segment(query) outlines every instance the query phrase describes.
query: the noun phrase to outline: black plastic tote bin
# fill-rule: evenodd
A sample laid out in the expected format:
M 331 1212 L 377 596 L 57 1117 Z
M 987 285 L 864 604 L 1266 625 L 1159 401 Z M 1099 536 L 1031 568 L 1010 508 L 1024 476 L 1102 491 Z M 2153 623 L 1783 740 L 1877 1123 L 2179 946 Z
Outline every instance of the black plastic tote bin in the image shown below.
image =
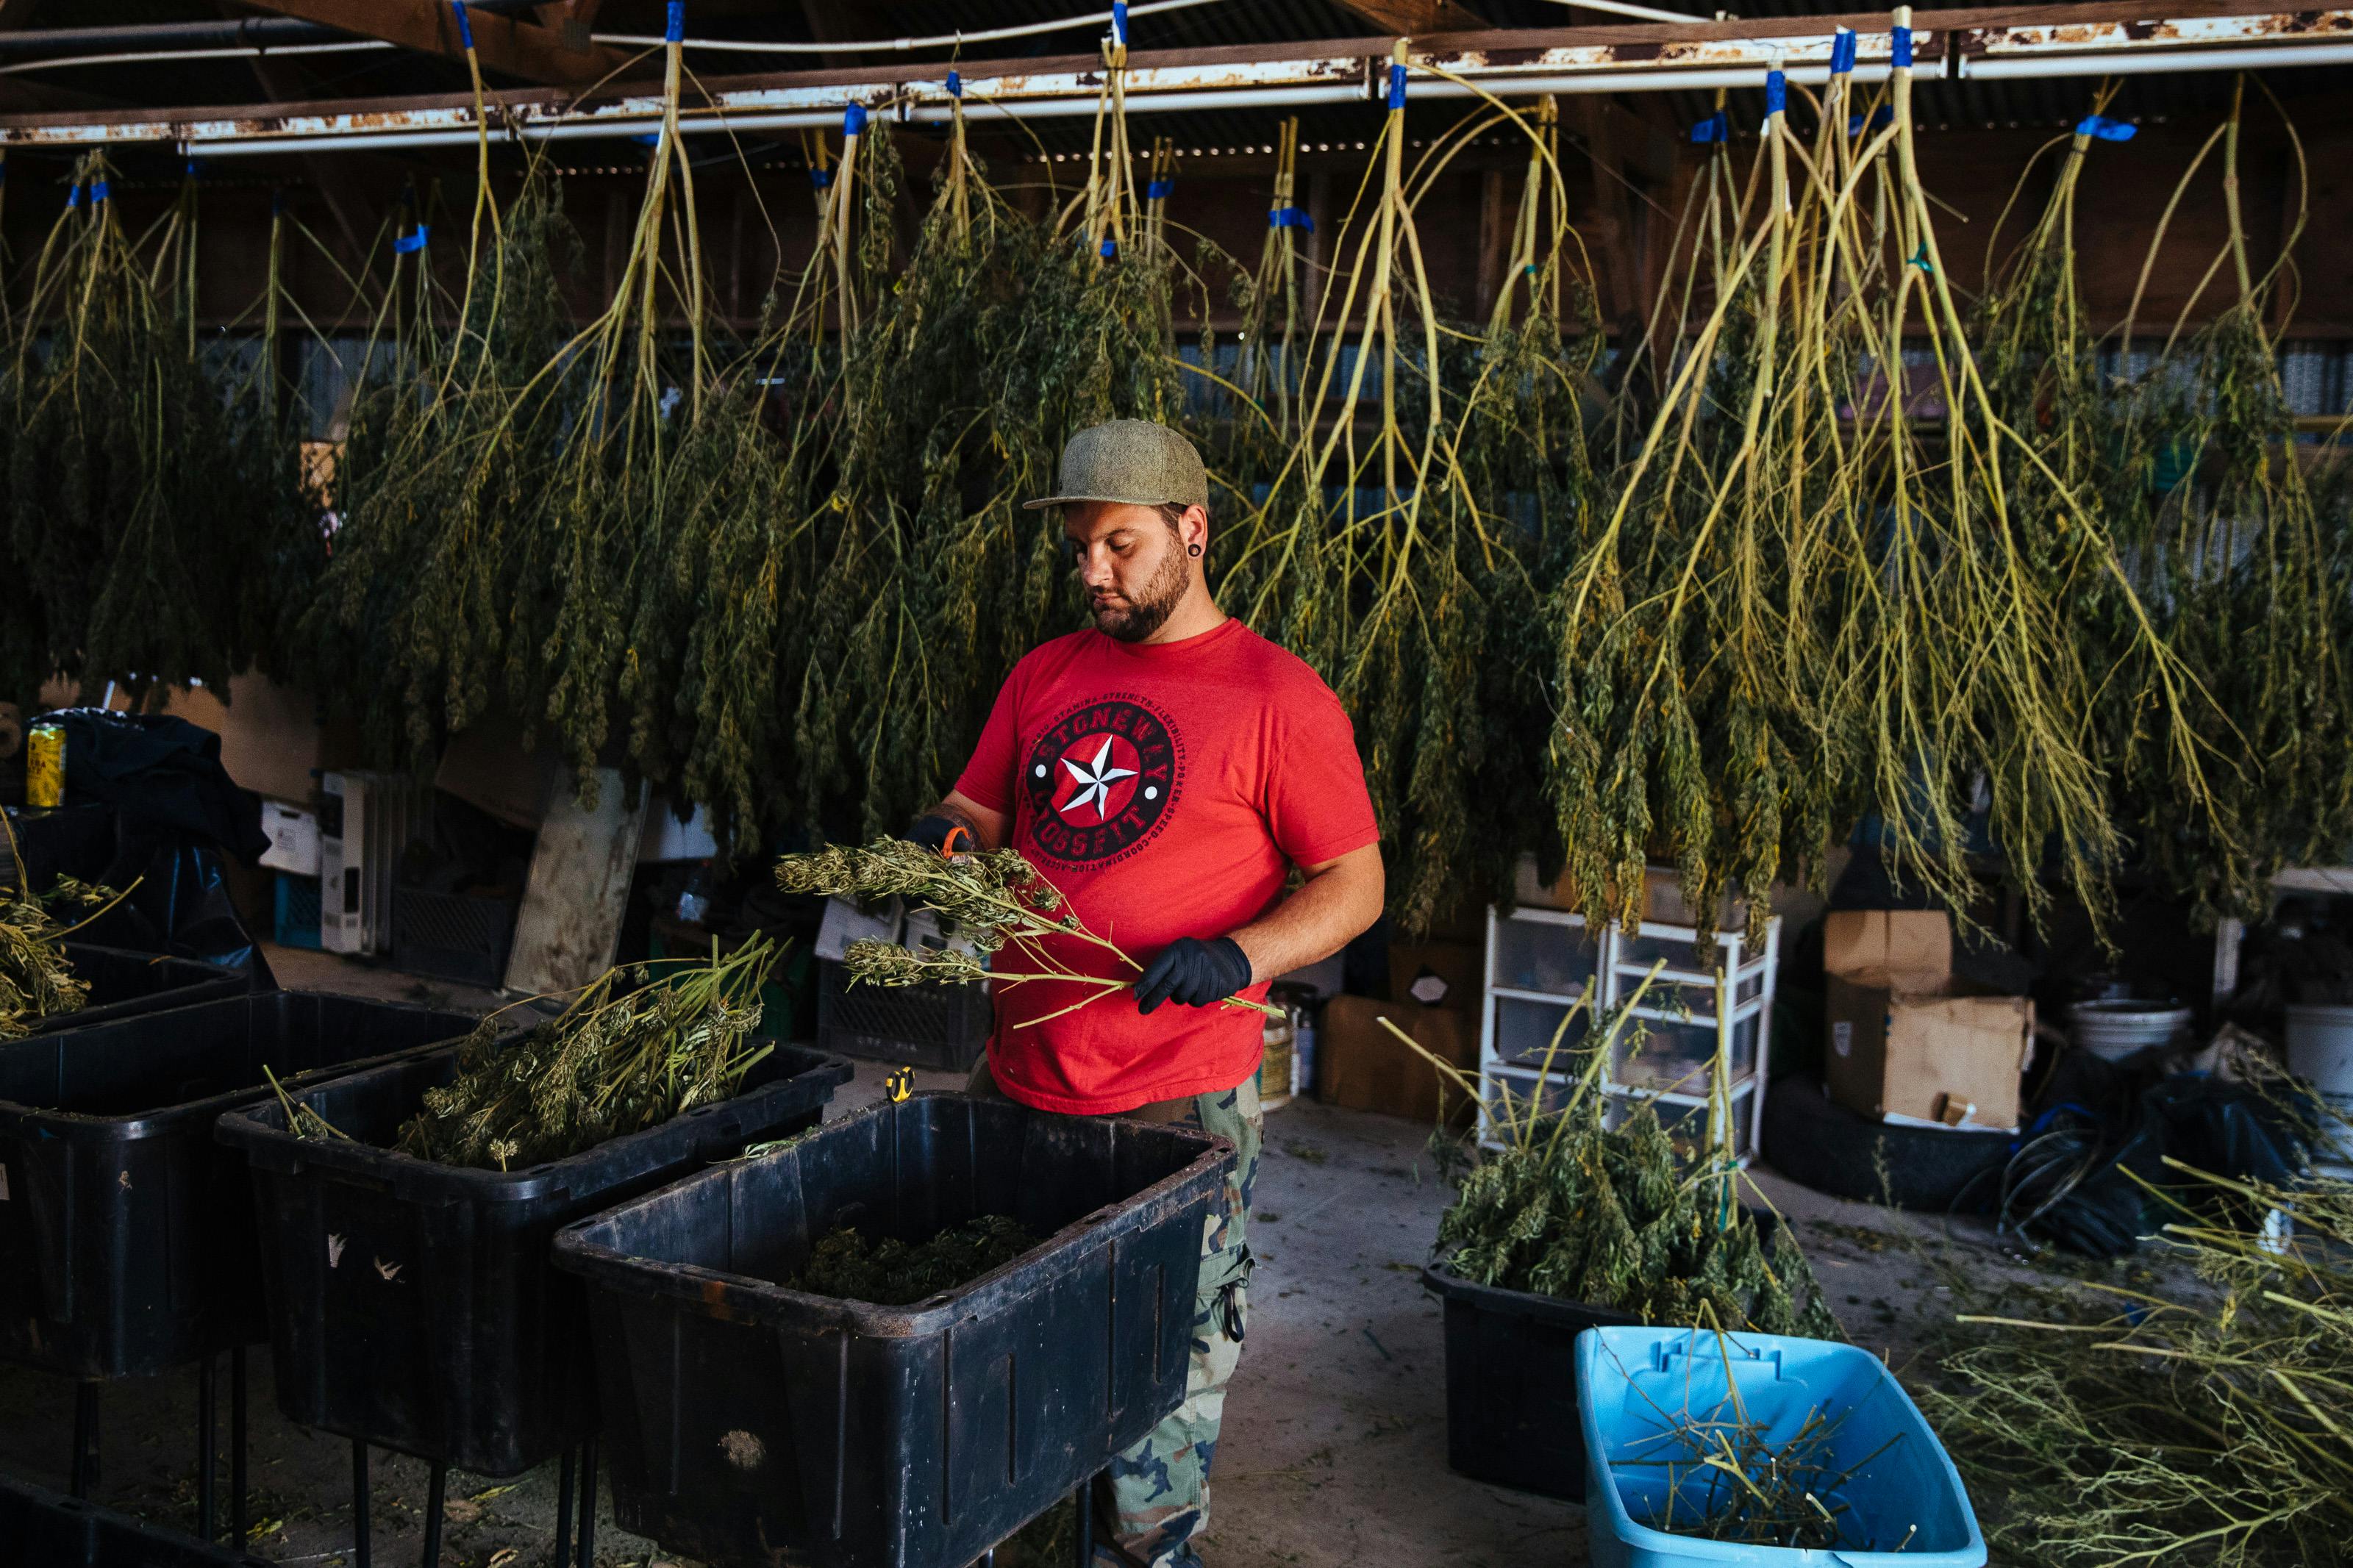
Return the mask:
M 820 1048 L 859 1058 L 953 1072 L 970 1071 L 985 1050 L 994 1018 L 987 987 L 956 984 L 927 984 L 895 986 L 852 984 L 844 964 L 820 961 L 817 1042 Z
M 558 1265 L 588 1279 L 605 1418 L 602 1446 L 620 1526 L 720 1568 L 793 1563 L 820 1568 L 961 1568 L 1149 1433 L 1184 1397 L 1203 1227 L 1235 1156 L 1227 1142 L 1170 1125 L 1051 1115 L 1009 1102 L 930 1093 L 879 1105 L 765 1157 L 724 1165 L 568 1229 L 556 1239 Z M 914 1242 L 989 1213 L 1009 1215 L 1048 1240 L 982 1279 L 907 1308 L 885 1307 L 802 1293 L 783 1287 L 828 1230 L 844 1225 Z
M 1449 1467 L 1468 1479 L 1559 1499 L 1583 1500 L 1587 1483 L 1586 1452 L 1577 1412 L 1575 1343 L 1585 1329 L 1638 1324 L 1639 1318 L 1553 1297 L 1482 1285 L 1461 1279 L 1440 1266 L 1424 1270 L 1424 1282 L 1443 1300 Z
M 748 1072 L 741 1094 L 563 1160 L 507 1173 L 436 1164 L 386 1148 L 426 1091 L 455 1077 L 456 1051 L 434 1052 L 329 1083 L 299 1098 L 356 1142 L 300 1140 L 286 1132 L 283 1109 L 273 1100 L 222 1120 L 218 1136 L 246 1151 L 259 1214 L 279 1406 L 291 1421 L 492 1477 L 520 1474 L 596 1432 L 596 1404 L 582 1287 L 549 1266 L 549 1244 L 559 1227 L 738 1152 L 747 1142 L 785 1137 L 814 1125 L 851 1065 L 819 1053 L 779 1046 Z
M 119 1513 L 13 1479 L 0 1478 L 0 1568 L 267 1568 L 260 1560 L 185 1535 L 151 1527 Z
M 73 973 L 91 985 L 85 1006 L 77 1012 L 55 1015 L 35 1026 L 35 1034 L 87 1026 L 160 1010 L 241 995 L 256 988 L 246 972 L 189 959 L 160 956 L 91 943 L 68 942 L 61 945 Z
M 0 1355 L 86 1379 L 150 1374 L 263 1336 L 265 1326 L 250 1191 L 240 1157 L 216 1144 L 213 1127 L 223 1114 L 269 1096 L 263 1068 L 299 1089 L 364 1062 L 466 1035 L 476 1022 L 465 1015 L 317 994 L 269 991 L 123 1018 L 0 1045 Z

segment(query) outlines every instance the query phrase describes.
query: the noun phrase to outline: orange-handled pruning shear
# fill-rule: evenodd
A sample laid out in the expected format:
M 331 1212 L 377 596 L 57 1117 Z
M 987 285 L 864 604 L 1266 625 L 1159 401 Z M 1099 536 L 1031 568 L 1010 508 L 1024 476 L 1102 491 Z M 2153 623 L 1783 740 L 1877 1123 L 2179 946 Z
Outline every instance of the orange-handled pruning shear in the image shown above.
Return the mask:
M 959 837 L 970 841 L 973 837 L 966 828 L 960 824 L 952 826 L 943 840 L 941 852 L 944 858 L 952 858 L 958 852 L 956 847 Z M 972 843 L 973 851 L 976 852 L 978 847 L 976 842 Z

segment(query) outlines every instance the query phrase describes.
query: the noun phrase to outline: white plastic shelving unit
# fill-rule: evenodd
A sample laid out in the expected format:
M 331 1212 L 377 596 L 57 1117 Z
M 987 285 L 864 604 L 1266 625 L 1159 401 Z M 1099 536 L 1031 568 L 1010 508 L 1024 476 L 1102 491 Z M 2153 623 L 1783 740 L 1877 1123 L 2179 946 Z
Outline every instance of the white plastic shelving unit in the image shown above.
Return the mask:
M 1589 1026 L 1589 1014 L 1571 1024 L 1547 1080 L 1540 1066 L 1565 1014 L 1591 984 L 1599 1012 L 1635 994 L 1656 963 L 1664 964 L 1632 1016 L 1640 1023 L 1623 1032 L 1603 1081 L 1612 1121 L 1637 1097 L 1656 1098 L 1661 1118 L 1678 1137 L 1703 1142 L 1719 1047 L 1729 1060 L 1734 1148 L 1741 1163 L 1750 1159 L 1759 1139 L 1778 958 L 1778 921 L 1766 916 L 1759 930 L 1721 931 L 1711 939 L 1712 963 L 1694 927 L 1646 921 L 1630 935 L 1612 925 L 1596 933 L 1582 916 L 1525 904 L 1509 912 L 1489 908 L 1481 1042 L 1482 1085 L 1507 1087 L 1522 1101 L 1535 1095 L 1541 1081 L 1547 1101 L 1555 1101 L 1575 1073 L 1570 1051 Z M 1487 1109 L 1482 1106 L 1481 1137 L 1492 1142 Z

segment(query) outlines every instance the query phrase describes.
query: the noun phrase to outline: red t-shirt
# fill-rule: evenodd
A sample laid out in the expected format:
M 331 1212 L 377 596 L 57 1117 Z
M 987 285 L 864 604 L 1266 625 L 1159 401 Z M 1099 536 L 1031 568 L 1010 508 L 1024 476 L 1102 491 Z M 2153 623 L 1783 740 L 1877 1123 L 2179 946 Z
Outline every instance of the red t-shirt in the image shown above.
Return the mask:
M 1377 831 L 1350 723 L 1336 697 L 1304 662 L 1232 620 L 1174 644 L 1128 644 L 1090 629 L 1045 643 L 1020 660 L 1006 681 L 956 791 L 982 806 L 1012 814 L 1009 842 L 1062 891 L 1091 931 L 1113 942 L 1141 966 L 1178 937 L 1220 937 L 1261 917 L 1281 900 L 1289 865 L 1317 865 L 1377 841 Z M 1237 1086 L 1259 1068 L 1264 1016 L 1250 1009 L 1165 1003 L 1147 1017 L 1125 990 L 1103 994 L 1060 981 L 998 984 L 989 1063 L 997 1083 L 1014 1100 L 1059 1113 L 1101 1114 Z M 1049 950 L 1073 972 L 1134 978 L 1138 973 L 1097 945 L 1065 937 Z M 996 956 L 999 971 L 1037 969 L 1011 945 Z M 1090 994 L 1098 999 L 1046 1020 Z

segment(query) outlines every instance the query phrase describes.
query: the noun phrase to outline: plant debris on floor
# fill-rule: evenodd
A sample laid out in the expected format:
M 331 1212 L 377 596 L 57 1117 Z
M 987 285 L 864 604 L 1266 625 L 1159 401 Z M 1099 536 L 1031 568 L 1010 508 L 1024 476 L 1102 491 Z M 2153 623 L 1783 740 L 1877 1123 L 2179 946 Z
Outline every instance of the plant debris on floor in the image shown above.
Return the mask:
M 1986 1506 L 1996 1553 L 2051 1564 L 2189 1563 L 2279 1568 L 2353 1561 L 2353 1182 L 2319 1178 L 2293 1190 L 2211 1177 L 2168 1159 L 2188 1187 L 2167 1190 L 2161 1238 L 2195 1269 L 2197 1286 L 2159 1294 L 2093 1280 L 2018 1287 L 2001 1310 L 1964 1313 L 1929 1349 L 1941 1384 L 1921 1404 Z
M 1037 1244 L 1039 1238 L 1013 1218 L 989 1214 L 947 1228 L 914 1246 L 892 1237 L 875 1241 L 854 1227 L 838 1227 L 818 1241 L 805 1268 L 787 1280 L 788 1288 L 821 1295 L 888 1306 L 908 1305 L 964 1285 L 1012 1260 Z

